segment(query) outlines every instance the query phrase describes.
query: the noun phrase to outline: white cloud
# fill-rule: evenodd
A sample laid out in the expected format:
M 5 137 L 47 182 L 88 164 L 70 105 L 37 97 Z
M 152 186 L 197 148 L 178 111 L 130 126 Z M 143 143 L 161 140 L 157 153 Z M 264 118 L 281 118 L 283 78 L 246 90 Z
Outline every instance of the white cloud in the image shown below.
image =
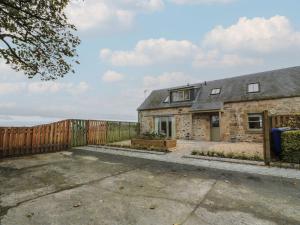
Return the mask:
M 46 92 L 55 93 L 61 90 L 63 86 L 68 86 L 71 84 L 63 84 L 50 81 L 51 82 L 37 82 L 29 83 L 27 87 L 28 87 L 28 91 L 31 93 L 41 93 Z
M 76 86 L 75 85 L 76 89 L 75 87 L 75 93 L 82 93 L 86 92 L 89 88 L 89 86 L 86 82 L 82 81 Z
M 71 22 L 77 26 L 79 30 L 88 30 L 92 29 L 101 30 L 115 30 L 127 28 L 132 25 L 136 15 L 143 12 L 150 12 L 160 10 L 165 6 L 163 0 L 118 0 L 114 1 L 104 0 L 87 0 L 83 2 L 74 1 L 69 4 L 66 10 L 67 15 Z
M 1 126 L 30 126 L 44 124 L 61 120 L 63 118 L 57 118 L 47 117 L 37 116 L 19 115 L 12 115 L 0 114 L 0 122 Z
M 11 65 L 5 64 L 3 60 L 0 60 L 0 80 L 4 81 L 13 80 L 19 80 L 26 76 L 20 72 L 17 72 L 13 70 L 10 66 Z
M 107 0 L 72 0 L 66 9 L 67 15 L 71 22 L 76 25 L 78 29 L 82 31 L 89 30 L 118 30 L 127 29 L 132 26 L 137 15 L 143 13 L 149 13 L 161 10 L 164 8 L 166 0 L 113 0 L 115 1 Z M 177 4 L 199 4 L 222 3 L 227 3 L 235 0 L 168 0 L 171 2 Z
M 10 109 L 15 107 L 16 105 L 16 103 L 14 102 L 0 102 L 0 109 Z
M 105 72 L 102 77 L 102 80 L 106 82 L 116 82 L 120 81 L 124 79 L 124 75 L 120 73 L 110 70 L 106 72 Z
M 254 65 L 259 65 L 263 63 L 263 61 L 261 58 L 257 58 L 241 56 L 237 54 L 222 54 L 217 50 L 211 50 L 207 52 L 199 52 L 196 56 L 193 62 L 193 66 L 198 67 L 233 67 L 237 66 Z
M 135 5 L 136 10 L 154 11 L 156 11 L 160 10 L 164 8 L 164 1 L 162 0 L 126 0 L 122 2 L 126 2 L 124 3 L 131 5 Z
M 13 94 L 18 93 L 26 88 L 26 84 L 22 82 L 14 83 L 16 82 L 1 82 L 0 85 L 0 95 L 7 94 Z
M 164 88 L 184 85 L 190 83 L 200 82 L 201 81 L 197 80 L 191 76 L 181 72 L 173 72 L 167 73 L 167 72 L 157 76 L 144 76 L 143 82 L 144 88 L 145 89 L 150 90 Z
M 154 39 L 142 40 L 137 43 L 135 47 L 132 51 L 113 51 L 109 49 L 102 49 L 100 53 L 101 58 L 106 61 L 115 66 L 140 66 L 151 65 L 155 63 L 177 62 L 181 62 L 182 60 L 186 60 L 198 51 L 198 47 L 189 41 L 185 40 L 178 41 L 176 40 L 169 40 L 162 38 L 160 39 Z
M 71 83 L 73 82 L 65 83 L 60 83 L 52 81 L 44 82 L 39 81 L 41 82 L 4 82 L 0 83 L 0 95 L 11 94 L 27 93 L 31 94 L 50 93 L 66 92 L 72 94 L 80 94 L 88 90 L 88 84 L 85 82 L 81 82 L 77 84 Z
M 131 51 L 125 52 L 127 51 L 113 51 L 109 49 L 102 49 L 100 53 L 100 55 L 101 59 L 115 66 L 140 66 L 149 65 L 151 64 L 151 60 L 148 56 L 141 53 Z
M 236 0 L 169 0 L 172 2 L 176 4 L 219 4 L 217 3 L 221 4 L 225 4 L 234 2 Z
M 200 45 L 195 44 L 188 40 L 170 40 L 162 38 L 156 39 L 140 40 L 131 51 L 122 51 L 107 49 L 102 49 L 100 55 L 103 60 L 114 66 L 126 66 L 179 65 L 192 65 L 196 67 L 231 67 L 249 65 L 262 65 L 267 58 L 265 54 L 276 53 L 287 54 L 300 49 L 300 31 L 295 30 L 288 19 L 283 16 L 274 16 L 268 19 L 257 17 L 252 19 L 240 18 L 237 23 L 227 28 L 218 26 L 206 34 Z M 273 54 L 272 57 L 277 56 Z
M 246 65 L 254 65 L 261 64 L 262 60 L 257 58 L 241 56 L 238 53 L 234 54 L 223 53 L 216 49 L 203 49 L 189 41 L 185 40 L 178 41 L 176 40 L 167 40 L 163 38 L 159 39 L 140 40 L 132 51 L 113 51 L 109 49 L 101 49 L 100 55 L 103 60 L 114 66 L 145 66 L 163 64 L 191 64 L 196 67 L 200 67 L 223 66 L 228 67 Z
M 217 26 L 205 36 L 203 43 L 204 46 L 210 48 L 215 48 L 220 50 L 229 52 L 238 51 L 242 51 L 263 53 L 267 53 L 284 50 L 291 48 L 300 47 L 300 32 L 293 29 L 289 20 L 283 16 L 274 16 L 268 19 L 259 17 L 251 19 L 243 17 L 239 19 L 237 23 L 226 28 L 222 26 Z
M 74 95 L 83 93 L 88 90 L 88 84 L 85 82 L 81 82 L 78 84 L 70 83 L 72 82 L 66 83 L 60 83 L 53 81 L 49 81 L 47 82 L 36 82 L 30 83 L 27 85 L 27 89 L 29 93 L 55 93 L 63 91 L 67 92 Z

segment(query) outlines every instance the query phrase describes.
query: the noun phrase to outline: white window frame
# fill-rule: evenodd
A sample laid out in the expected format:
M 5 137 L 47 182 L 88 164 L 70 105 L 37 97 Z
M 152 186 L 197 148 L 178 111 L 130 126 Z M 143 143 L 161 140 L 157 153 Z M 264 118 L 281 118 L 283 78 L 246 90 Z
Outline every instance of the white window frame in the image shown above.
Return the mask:
M 211 95 L 217 95 L 221 93 L 221 88 L 215 88 L 211 90 Z
M 251 83 L 249 84 L 248 85 L 248 93 L 255 93 L 260 92 L 260 84 L 258 83 Z
M 181 90 L 173 91 L 172 94 L 172 102 L 190 101 L 191 99 L 191 90 L 189 89 L 185 90 Z M 175 97 L 176 95 L 176 99 Z
M 248 116 L 248 129 L 251 130 L 262 130 L 263 126 L 263 115 L 260 113 L 249 113 Z M 257 128 L 252 128 L 250 127 L 250 123 L 259 123 L 259 126 L 261 127 Z M 249 121 L 251 120 L 249 119 L 254 117 L 259 117 L 259 121 Z
M 161 123 L 162 121 L 166 122 L 167 130 L 167 137 L 175 138 L 176 136 L 176 131 L 175 120 L 174 116 L 162 116 L 158 117 L 155 117 L 155 132 L 158 134 L 162 133 L 161 132 Z M 169 131 L 171 129 L 172 134 L 170 136 Z M 171 122 L 171 126 L 173 127 L 169 127 L 169 122 Z

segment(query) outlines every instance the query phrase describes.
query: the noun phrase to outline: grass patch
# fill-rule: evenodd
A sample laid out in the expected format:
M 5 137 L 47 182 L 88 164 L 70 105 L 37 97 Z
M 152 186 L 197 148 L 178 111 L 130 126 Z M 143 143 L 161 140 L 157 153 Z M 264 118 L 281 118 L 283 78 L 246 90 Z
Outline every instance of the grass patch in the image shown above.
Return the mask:
M 263 161 L 262 156 L 261 158 L 258 154 L 252 155 L 254 156 L 249 156 L 244 153 L 245 152 L 239 153 L 230 152 L 226 154 L 223 152 L 214 151 L 210 151 L 204 152 L 206 151 L 201 151 L 193 150 L 191 153 L 191 155 L 206 156 L 211 157 L 228 158 L 235 159 L 248 160 L 259 161 Z

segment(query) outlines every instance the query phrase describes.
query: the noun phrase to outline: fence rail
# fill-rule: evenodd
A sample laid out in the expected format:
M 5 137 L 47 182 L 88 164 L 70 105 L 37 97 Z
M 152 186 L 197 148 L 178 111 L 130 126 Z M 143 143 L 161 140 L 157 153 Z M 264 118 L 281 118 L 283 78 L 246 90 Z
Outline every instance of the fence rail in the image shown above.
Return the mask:
M 300 115 L 295 115 L 291 114 L 293 115 L 274 115 L 270 116 L 270 124 L 271 128 L 285 127 L 300 128 Z
M 107 121 L 98 121 L 92 120 L 88 122 L 88 138 L 87 143 L 90 145 L 98 145 L 105 144 L 107 143 L 108 123 Z
M 128 122 L 117 122 L 93 120 L 65 120 L 49 124 L 30 127 L 0 127 L 0 158 L 30 154 L 59 151 L 78 146 L 91 145 L 96 145 L 105 144 L 110 142 L 121 141 L 135 137 L 138 133 L 138 123 Z

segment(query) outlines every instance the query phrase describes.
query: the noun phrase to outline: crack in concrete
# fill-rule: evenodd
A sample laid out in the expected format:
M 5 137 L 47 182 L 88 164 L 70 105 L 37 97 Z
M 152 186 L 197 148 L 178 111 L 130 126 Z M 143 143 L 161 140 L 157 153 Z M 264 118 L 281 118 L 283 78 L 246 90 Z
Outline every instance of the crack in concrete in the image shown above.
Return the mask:
M 181 223 L 178 223 L 184 225 L 187 221 L 196 211 L 202 204 L 206 199 L 215 186 L 218 181 L 219 180 L 215 180 L 213 184 L 211 186 L 209 190 L 203 197 L 200 201 L 194 208 L 186 217 Z
M 124 193 L 117 191 L 113 191 L 106 188 L 100 187 L 100 189 L 116 194 L 117 194 L 128 197 L 141 197 L 148 198 L 161 199 L 169 201 L 177 202 L 183 204 L 196 205 L 195 203 L 187 201 L 180 200 L 178 199 L 170 198 L 159 196 L 138 194 L 134 194 Z
M 98 179 L 83 183 L 70 186 L 64 188 L 51 192 L 47 193 L 43 195 L 37 196 L 33 198 L 22 201 L 13 206 L 3 207 L 0 206 L 0 225 L 4 216 L 7 215 L 8 211 L 11 209 L 19 207 L 21 205 L 34 200 L 47 196 L 61 192 L 81 187 L 87 185 L 92 184 L 103 181 L 103 180 L 114 177 L 133 171 L 137 170 L 140 168 L 135 168 L 129 170 L 123 171 L 106 176 Z
M 239 208 L 237 209 L 227 207 L 223 206 L 211 206 L 201 203 L 201 205 L 200 206 L 206 209 L 211 212 L 224 211 L 228 212 L 232 212 L 236 211 L 245 213 L 250 214 L 252 214 L 254 217 L 274 222 L 274 223 L 279 225 L 283 224 L 286 225 L 290 225 L 299 224 L 299 221 L 289 218 L 280 218 L 276 217 L 276 218 L 271 216 L 267 216 L 259 211 L 254 211 L 248 206 L 247 205 L 243 206 L 239 206 Z M 266 212 L 266 209 L 264 209 L 265 211 L 263 212 Z

